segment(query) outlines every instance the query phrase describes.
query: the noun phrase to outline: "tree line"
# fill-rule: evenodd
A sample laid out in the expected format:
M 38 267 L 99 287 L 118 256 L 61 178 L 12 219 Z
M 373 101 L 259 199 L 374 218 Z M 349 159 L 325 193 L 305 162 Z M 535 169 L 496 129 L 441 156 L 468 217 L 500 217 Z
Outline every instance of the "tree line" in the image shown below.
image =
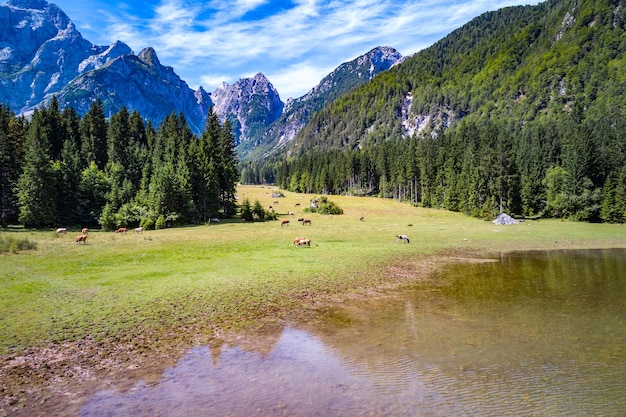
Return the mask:
M 576 105 L 572 112 L 562 114 L 559 119 L 547 118 L 521 124 L 485 118 L 467 118 L 452 128 L 406 138 L 399 137 L 363 146 L 312 150 L 287 159 L 245 164 L 242 171 L 242 181 L 251 183 L 274 182 L 288 191 L 327 194 L 373 195 L 406 201 L 420 206 L 447 209 L 482 218 L 494 218 L 499 212 L 528 217 L 540 216 L 584 221 L 622 223 L 626 220 L 626 123 L 624 118 L 602 122 L 586 119 L 582 108 Z
M 1 225 L 22 224 L 31 227 L 47 227 L 65 225 L 100 226 L 106 230 L 121 227 L 141 226 L 150 229 L 168 225 L 204 222 L 211 218 L 233 216 L 237 210 L 235 193 L 238 176 L 235 138 L 228 120 L 222 124 L 211 107 L 204 130 L 199 137 L 192 133 L 182 113 L 168 115 L 157 127 L 145 122 L 137 111 L 130 112 L 125 108 L 106 119 L 101 100 L 94 101 L 86 114 L 81 117 L 69 106 L 60 111 L 57 99 L 53 98 L 48 106 L 35 110 L 30 118 L 18 117 L 6 106 L 0 105 L 0 221 Z

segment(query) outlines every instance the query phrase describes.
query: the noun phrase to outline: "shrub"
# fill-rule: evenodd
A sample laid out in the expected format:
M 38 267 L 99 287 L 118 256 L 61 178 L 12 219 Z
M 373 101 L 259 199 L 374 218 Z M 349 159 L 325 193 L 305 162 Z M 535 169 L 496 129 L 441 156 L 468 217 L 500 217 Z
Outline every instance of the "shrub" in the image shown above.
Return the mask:
M 160 215 L 157 219 L 156 221 L 155 228 L 157 230 L 165 228 L 166 220 L 165 216 L 164 215 Z
M 335 203 L 331 201 L 325 196 L 313 199 L 311 207 L 306 208 L 304 211 L 307 212 L 317 213 L 327 215 L 339 215 L 343 214 L 343 209 L 341 208 Z
M 155 221 L 151 218 L 146 218 L 141 221 L 140 226 L 141 227 L 145 230 L 154 230 L 155 228 Z
M 30 240 L 26 238 L 20 239 L 10 236 L 6 237 L 0 237 L 0 253 L 6 253 L 10 252 L 12 253 L 16 253 L 20 251 L 31 250 L 37 250 L 37 243 Z

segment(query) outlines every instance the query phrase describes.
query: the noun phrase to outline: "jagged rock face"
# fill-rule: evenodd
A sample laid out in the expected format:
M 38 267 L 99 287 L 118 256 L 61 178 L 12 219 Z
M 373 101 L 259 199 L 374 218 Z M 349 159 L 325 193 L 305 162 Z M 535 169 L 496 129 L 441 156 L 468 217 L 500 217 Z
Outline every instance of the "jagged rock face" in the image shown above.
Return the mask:
M 161 65 L 153 48 L 146 48 L 136 56 L 132 54 L 120 56 L 97 69 L 89 71 L 70 82 L 57 96 L 59 102 L 72 107 L 80 114 L 87 112 L 95 96 L 99 96 L 102 100 L 107 117 L 117 112 L 124 106 L 130 111 L 137 110 L 144 119 L 152 121 L 156 126 L 167 114 L 183 112 L 192 131 L 197 134 L 203 130 L 206 117 L 211 104 L 210 99 L 204 90 L 195 92 L 175 74 L 172 68 Z
M 390 47 L 377 47 L 352 61 L 344 63 L 322 79 L 320 83 L 301 98 L 287 100 L 283 115 L 263 133 L 261 138 L 253 138 L 259 147 L 252 157 L 254 158 L 263 156 L 281 149 L 295 138 L 298 133 L 308 122 L 316 111 L 318 111 L 341 95 L 355 88 L 384 71 L 399 63 L 404 59 L 398 51 Z
M 251 78 L 241 79 L 232 85 L 224 84 L 210 95 L 215 105 L 215 111 L 222 120 L 228 119 L 232 125 L 238 145 L 244 148 L 255 145 L 250 141 L 257 137 L 282 114 L 284 104 L 281 100 L 278 93 L 266 77 L 260 73 Z
M 210 95 L 201 89 L 194 91 L 176 75 L 171 67 L 162 66 L 153 48 L 146 48 L 135 56 L 129 46 L 119 41 L 107 47 L 94 45 L 84 39 L 67 16 L 55 5 L 42 0 L 12 0 L 0 7 L 0 97 L 0 103 L 8 104 L 12 110 L 21 115 L 46 104 L 55 94 L 61 107 L 71 106 L 80 114 L 87 112 L 93 101 L 98 97 L 102 99 L 106 115 L 110 116 L 125 106 L 129 111 L 136 110 L 147 120 L 151 120 L 156 125 L 172 112 L 184 114 L 191 129 L 198 134 L 204 129 L 204 121 L 211 105 Z
M 56 5 L 40 0 L 12 0 L 0 6 L 0 87 L 0 102 L 8 104 L 13 110 L 19 113 L 27 111 L 40 103 L 45 98 L 59 91 L 86 68 L 101 66 L 103 62 L 114 57 L 118 54 L 131 52 L 129 47 L 120 43 L 113 48 L 95 46 L 83 38 L 66 15 Z

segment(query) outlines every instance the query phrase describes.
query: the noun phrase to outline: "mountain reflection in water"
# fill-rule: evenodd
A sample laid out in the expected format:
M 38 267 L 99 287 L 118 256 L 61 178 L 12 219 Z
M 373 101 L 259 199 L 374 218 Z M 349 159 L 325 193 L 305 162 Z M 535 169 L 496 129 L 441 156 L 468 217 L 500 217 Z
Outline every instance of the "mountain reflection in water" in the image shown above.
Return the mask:
M 626 251 L 619 250 L 526 253 L 505 255 L 497 262 L 451 265 L 437 282 L 446 284 L 412 289 L 381 300 L 363 300 L 320 312 L 318 323 L 309 331 L 288 327 L 280 333 L 274 346 L 263 353 L 251 352 L 235 346 L 218 348 L 200 347 L 191 350 L 162 375 L 161 382 L 150 386 L 141 381 L 128 392 L 101 391 L 82 407 L 79 416 L 387 416 L 620 415 L 626 408 L 626 263 Z

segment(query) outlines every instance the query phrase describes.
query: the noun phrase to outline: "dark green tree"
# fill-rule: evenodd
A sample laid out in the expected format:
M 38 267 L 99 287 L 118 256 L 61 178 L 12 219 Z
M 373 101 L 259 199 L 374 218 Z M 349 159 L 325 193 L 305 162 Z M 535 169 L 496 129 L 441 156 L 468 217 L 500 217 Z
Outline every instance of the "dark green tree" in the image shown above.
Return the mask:
M 15 116 L 8 108 L 0 104 L 0 225 L 4 227 L 11 223 L 17 222 L 18 218 L 18 199 L 16 191 L 17 183 L 22 171 L 22 167 L 24 160 L 24 127 L 22 121 Z
M 82 141 L 81 146 L 81 152 L 84 160 L 88 163 L 94 161 L 98 169 L 103 170 L 108 161 L 107 138 L 107 125 L 102 100 L 99 98 L 92 103 L 88 111 L 81 120 L 80 127 Z
M 55 173 L 51 162 L 50 147 L 46 133 L 45 122 L 45 113 L 37 109 L 33 114 L 31 123 L 26 137 L 25 156 L 23 169 L 17 185 L 19 206 L 19 221 L 24 224 L 35 227 L 52 226 L 57 224 L 57 214 L 55 204 L 55 195 L 57 187 Z

